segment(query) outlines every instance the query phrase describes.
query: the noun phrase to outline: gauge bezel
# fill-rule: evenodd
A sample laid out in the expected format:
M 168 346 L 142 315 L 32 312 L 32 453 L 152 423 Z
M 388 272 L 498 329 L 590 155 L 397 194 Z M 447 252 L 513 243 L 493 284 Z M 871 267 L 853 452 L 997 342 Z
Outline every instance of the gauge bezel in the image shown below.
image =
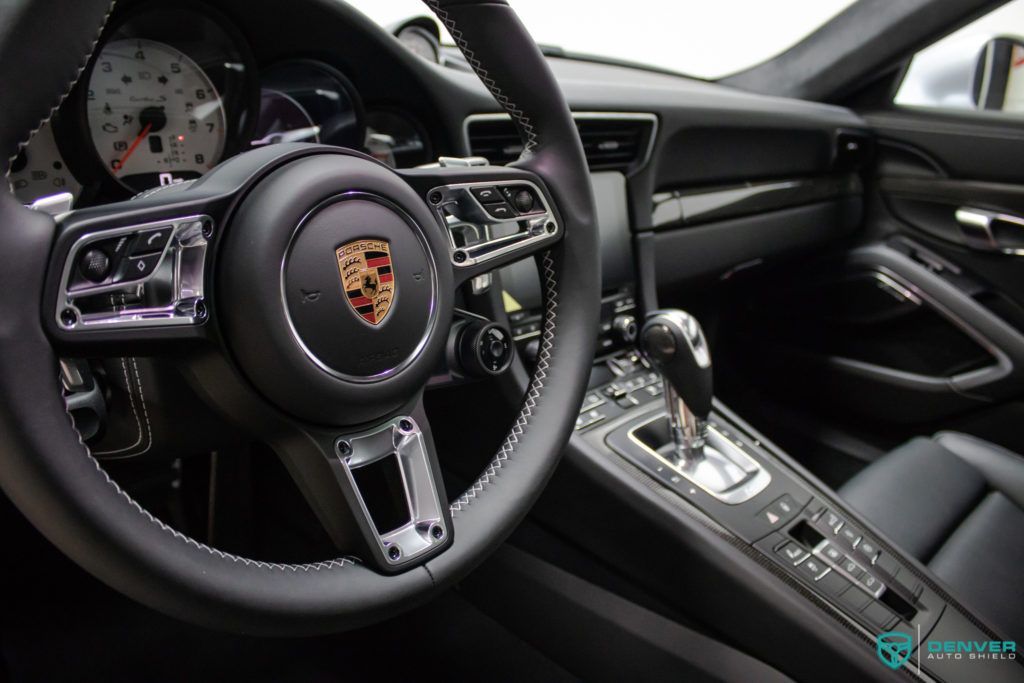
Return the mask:
M 225 142 L 218 163 L 246 149 L 254 127 L 259 109 L 259 76 L 257 62 L 248 42 L 234 23 L 220 11 L 196 1 L 152 0 L 135 5 L 113 16 L 101 35 L 99 43 L 71 94 L 63 115 L 55 122 L 54 129 L 58 147 L 73 173 L 83 184 L 83 190 L 80 203 L 97 196 L 123 198 L 139 192 L 110 174 L 93 140 L 88 121 L 87 96 L 93 71 L 106 45 L 112 40 L 138 38 L 163 43 L 181 52 L 197 64 L 216 88 L 221 99 L 226 121 Z M 204 21 L 218 31 L 223 44 L 218 62 L 236 61 L 245 65 L 238 85 L 225 87 L 224 70 L 210 69 L 210 59 L 200 59 L 188 49 L 190 43 L 209 42 L 210 38 L 189 38 Z M 185 31 L 131 31 L 131 24 L 145 22 L 147 15 L 166 12 L 174 17 L 176 27 L 184 27 Z M 75 155 L 64 155 L 64 149 L 76 150 Z
M 259 90 L 265 88 L 278 91 L 291 97 L 299 104 L 316 125 L 321 125 L 322 121 L 318 120 L 308 106 L 291 91 L 275 83 L 268 83 L 268 75 L 272 75 L 275 69 L 291 67 L 312 71 L 319 70 L 324 75 L 336 81 L 352 104 L 356 120 L 355 125 L 349 129 L 351 138 L 340 142 L 326 139 L 321 135 L 321 143 L 334 145 L 362 151 L 366 132 L 365 106 L 361 95 L 352 82 L 343 72 L 336 67 L 319 59 L 306 57 L 296 57 L 276 60 L 263 66 L 259 82 Z M 254 120 L 253 133 L 256 127 Z M 247 145 L 251 140 L 252 136 L 247 141 Z M 259 112 L 257 108 L 255 119 Z
M 415 130 L 423 144 L 422 158 L 415 163 L 405 164 L 396 164 L 396 168 L 409 168 L 428 163 L 436 159 L 434 155 L 434 143 L 426 127 L 421 120 L 407 109 L 397 105 L 389 104 L 367 106 L 366 110 L 364 130 L 368 131 L 370 126 L 370 118 L 375 113 L 389 114 L 405 121 L 409 126 Z

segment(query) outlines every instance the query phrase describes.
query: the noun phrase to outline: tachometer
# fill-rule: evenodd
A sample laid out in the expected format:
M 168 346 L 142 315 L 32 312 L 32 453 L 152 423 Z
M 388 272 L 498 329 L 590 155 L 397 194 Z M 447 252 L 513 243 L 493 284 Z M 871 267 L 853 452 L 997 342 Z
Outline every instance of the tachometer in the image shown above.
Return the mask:
M 227 127 L 222 99 L 208 76 L 196 63 L 176 48 L 153 40 L 133 38 L 112 41 L 105 46 L 97 58 L 88 84 L 87 105 L 88 126 L 97 154 L 113 177 L 134 191 L 199 177 L 219 162 L 224 152 Z
M 25 204 L 29 204 L 42 197 L 62 192 L 70 192 L 76 199 L 83 187 L 70 172 L 57 147 L 52 128 L 49 124 L 45 124 L 37 131 L 28 144 L 13 161 L 10 168 L 10 184 L 17 198 Z

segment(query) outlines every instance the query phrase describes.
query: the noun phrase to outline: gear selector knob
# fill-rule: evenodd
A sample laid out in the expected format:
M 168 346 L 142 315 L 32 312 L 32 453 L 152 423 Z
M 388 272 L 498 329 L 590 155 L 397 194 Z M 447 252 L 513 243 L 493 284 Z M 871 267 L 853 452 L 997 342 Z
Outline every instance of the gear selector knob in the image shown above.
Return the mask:
M 683 311 L 675 309 L 666 309 L 652 312 L 647 318 L 640 335 L 642 351 L 696 417 L 706 421 L 711 411 L 713 391 L 713 380 L 710 353 L 700 324 L 694 317 Z

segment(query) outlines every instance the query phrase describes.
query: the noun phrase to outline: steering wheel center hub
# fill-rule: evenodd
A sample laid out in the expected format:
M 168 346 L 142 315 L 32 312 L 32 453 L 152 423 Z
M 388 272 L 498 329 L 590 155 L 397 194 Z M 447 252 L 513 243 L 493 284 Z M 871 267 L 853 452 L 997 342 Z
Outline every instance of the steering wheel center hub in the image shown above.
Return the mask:
M 350 381 L 375 381 L 391 376 L 410 364 L 424 348 L 435 322 L 437 290 L 435 266 L 422 230 L 403 209 L 378 195 L 352 191 L 329 199 L 311 212 L 298 227 L 283 261 L 281 284 L 288 320 L 296 340 L 313 363 L 328 373 Z
M 322 153 L 289 162 L 260 181 L 241 205 L 226 231 L 218 260 L 217 315 L 231 351 L 252 383 L 283 410 L 309 420 L 334 424 L 357 424 L 384 416 L 415 397 L 438 362 L 452 310 L 452 278 L 444 236 L 421 198 L 397 174 L 375 162 L 353 154 Z

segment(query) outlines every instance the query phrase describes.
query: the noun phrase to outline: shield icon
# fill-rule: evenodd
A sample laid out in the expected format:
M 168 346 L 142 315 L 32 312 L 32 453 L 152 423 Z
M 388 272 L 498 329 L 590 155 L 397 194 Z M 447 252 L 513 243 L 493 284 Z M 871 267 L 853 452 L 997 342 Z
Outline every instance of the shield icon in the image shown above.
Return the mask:
M 336 257 L 346 300 L 351 308 L 361 319 L 375 326 L 380 324 L 391 310 L 396 294 L 396 285 L 389 244 L 386 240 L 376 239 L 361 239 L 342 245 L 336 249 Z
M 876 641 L 876 653 L 882 663 L 894 670 L 899 669 L 909 658 L 912 652 L 913 646 L 912 635 L 897 631 L 892 631 L 877 635 Z

